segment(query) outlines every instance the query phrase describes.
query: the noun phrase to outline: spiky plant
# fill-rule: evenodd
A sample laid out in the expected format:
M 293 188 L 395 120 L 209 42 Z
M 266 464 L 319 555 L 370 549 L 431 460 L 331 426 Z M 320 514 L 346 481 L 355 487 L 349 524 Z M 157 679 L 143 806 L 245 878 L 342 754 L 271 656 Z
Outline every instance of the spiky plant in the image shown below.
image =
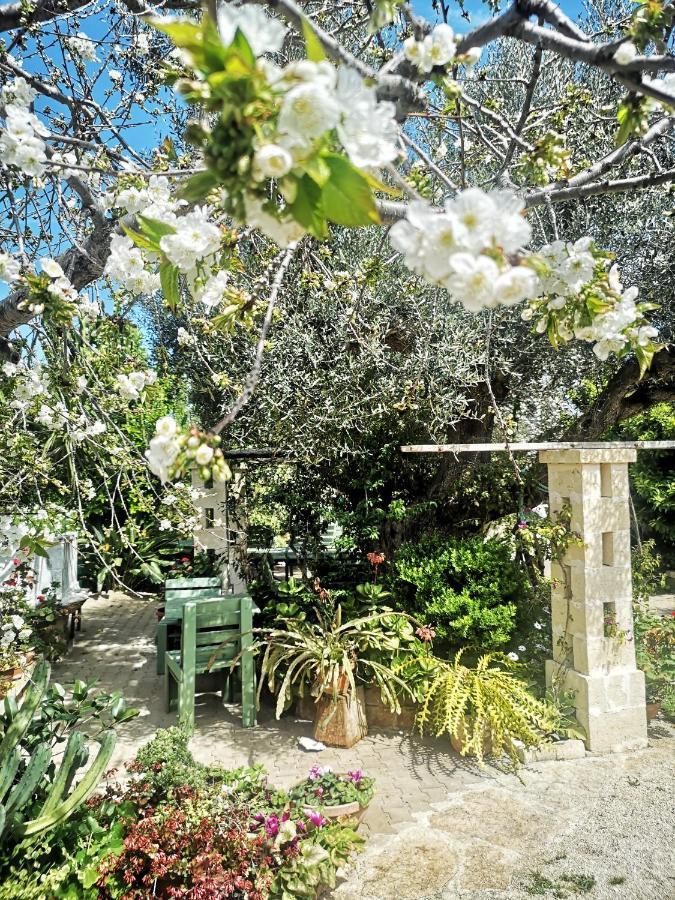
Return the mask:
M 486 753 L 496 756 L 507 754 L 513 761 L 517 761 L 516 740 L 527 746 L 537 746 L 558 728 L 561 713 L 551 703 L 533 697 L 526 684 L 513 673 L 514 664 L 503 654 L 493 653 L 481 656 L 474 667 L 465 666 L 461 661 L 463 650 L 459 650 L 452 662 L 427 655 L 421 668 L 417 659 L 417 676 L 413 671 L 414 661 L 405 661 L 398 671 L 402 677 L 417 678 L 417 692 L 421 703 L 415 724 L 421 733 L 431 733 L 438 737 L 445 733 L 461 741 L 461 754 L 475 756 L 481 761 Z

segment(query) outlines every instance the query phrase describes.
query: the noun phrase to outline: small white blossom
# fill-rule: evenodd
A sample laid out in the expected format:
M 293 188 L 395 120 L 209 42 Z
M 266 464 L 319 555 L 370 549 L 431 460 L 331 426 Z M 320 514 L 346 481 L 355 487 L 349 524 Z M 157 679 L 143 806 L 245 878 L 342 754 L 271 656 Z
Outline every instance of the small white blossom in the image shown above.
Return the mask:
M 637 57 L 638 53 L 636 45 L 632 41 L 627 41 L 620 45 L 614 54 L 613 59 L 618 65 L 624 66 L 632 62 Z

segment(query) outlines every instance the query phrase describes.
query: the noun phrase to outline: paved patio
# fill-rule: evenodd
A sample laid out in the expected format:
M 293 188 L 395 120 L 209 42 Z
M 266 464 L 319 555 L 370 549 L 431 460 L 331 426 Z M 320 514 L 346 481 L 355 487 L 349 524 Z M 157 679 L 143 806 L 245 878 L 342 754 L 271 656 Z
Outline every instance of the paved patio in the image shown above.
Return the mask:
M 478 900 L 531 897 L 535 888 L 540 896 L 673 900 L 675 894 L 672 847 L 674 825 L 675 730 L 661 722 L 651 731 L 649 748 L 637 753 L 534 765 L 521 770 L 518 777 L 492 768 L 481 769 L 455 754 L 445 740 L 427 740 L 402 732 L 374 732 L 350 750 L 329 749 L 317 754 L 301 751 L 297 738 L 312 733 L 311 724 L 287 715 L 277 723 L 271 709 L 262 708 L 256 729 L 242 729 L 236 706 L 224 709 L 215 695 L 198 698 L 193 752 L 197 760 L 231 766 L 259 763 L 265 766 L 273 783 L 286 788 L 304 776 L 314 762 L 341 770 L 358 767 L 375 776 L 378 790 L 362 825 L 368 846 L 333 894 L 337 898 L 385 900 Z M 122 690 L 129 704 L 141 708 L 141 715 L 121 730 L 113 762 L 117 767 L 132 759 L 138 747 L 150 739 L 157 728 L 175 724 L 176 717 L 163 712 L 162 679 L 155 674 L 155 603 L 115 593 L 89 601 L 74 649 L 53 671 L 59 681 L 97 677 L 103 690 Z M 595 881 L 587 894 L 579 891 L 592 877 Z

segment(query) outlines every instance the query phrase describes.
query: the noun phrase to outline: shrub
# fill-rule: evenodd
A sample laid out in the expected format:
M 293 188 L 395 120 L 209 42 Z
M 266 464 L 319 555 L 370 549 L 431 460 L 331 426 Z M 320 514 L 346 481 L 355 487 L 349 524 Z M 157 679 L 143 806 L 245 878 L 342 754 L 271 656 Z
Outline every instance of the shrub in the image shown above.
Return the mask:
M 440 535 L 435 535 L 419 542 L 403 544 L 394 559 L 393 572 L 389 577 L 389 585 L 400 606 L 421 620 L 433 626 L 439 639 L 451 648 L 466 645 L 483 649 L 499 648 L 508 643 L 516 629 L 517 604 L 532 593 L 526 571 L 514 560 L 511 547 L 505 542 L 492 538 L 485 540 L 479 536 L 461 539 Z
M 461 741 L 461 753 L 482 759 L 485 754 L 499 756 L 505 753 L 516 763 L 518 759 L 514 741 L 518 740 L 527 746 L 536 746 L 546 738 L 558 732 L 561 724 L 561 714 L 553 704 L 533 697 L 526 683 L 514 674 L 515 664 L 501 653 L 482 655 L 474 668 L 462 664 L 462 651 L 458 651 L 452 663 L 430 655 L 403 663 L 402 669 L 412 681 L 417 680 L 417 695 L 421 704 L 416 723 L 421 733 L 429 732 L 438 737 L 445 733 Z

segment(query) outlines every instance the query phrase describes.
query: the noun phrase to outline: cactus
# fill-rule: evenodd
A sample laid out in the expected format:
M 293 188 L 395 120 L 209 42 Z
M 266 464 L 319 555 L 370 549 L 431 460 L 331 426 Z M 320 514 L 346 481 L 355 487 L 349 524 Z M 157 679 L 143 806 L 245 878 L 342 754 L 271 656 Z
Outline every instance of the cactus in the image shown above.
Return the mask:
M 48 685 L 50 674 L 50 664 L 43 660 L 36 667 L 31 680 L 22 693 L 19 705 L 12 710 L 13 715 L 0 744 L 0 843 L 11 835 L 15 839 L 38 835 L 65 821 L 94 791 L 111 757 L 115 743 L 115 733 L 111 730 L 104 731 L 97 739 L 100 746 L 95 759 L 77 785 L 71 790 L 76 773 L 86 762 L 88 757 L 85 734 L 76 730 L 70 733 L 62 759 L 48 787 L 45 799 L 35 818 L 27 818 L 27 812 L 34 803 L 34 797 L 52 763 L 52 750 L 44 743 L 38 745 L 18 781 L 15 781 L 21 761 L 20 743 L 30 724 Z

